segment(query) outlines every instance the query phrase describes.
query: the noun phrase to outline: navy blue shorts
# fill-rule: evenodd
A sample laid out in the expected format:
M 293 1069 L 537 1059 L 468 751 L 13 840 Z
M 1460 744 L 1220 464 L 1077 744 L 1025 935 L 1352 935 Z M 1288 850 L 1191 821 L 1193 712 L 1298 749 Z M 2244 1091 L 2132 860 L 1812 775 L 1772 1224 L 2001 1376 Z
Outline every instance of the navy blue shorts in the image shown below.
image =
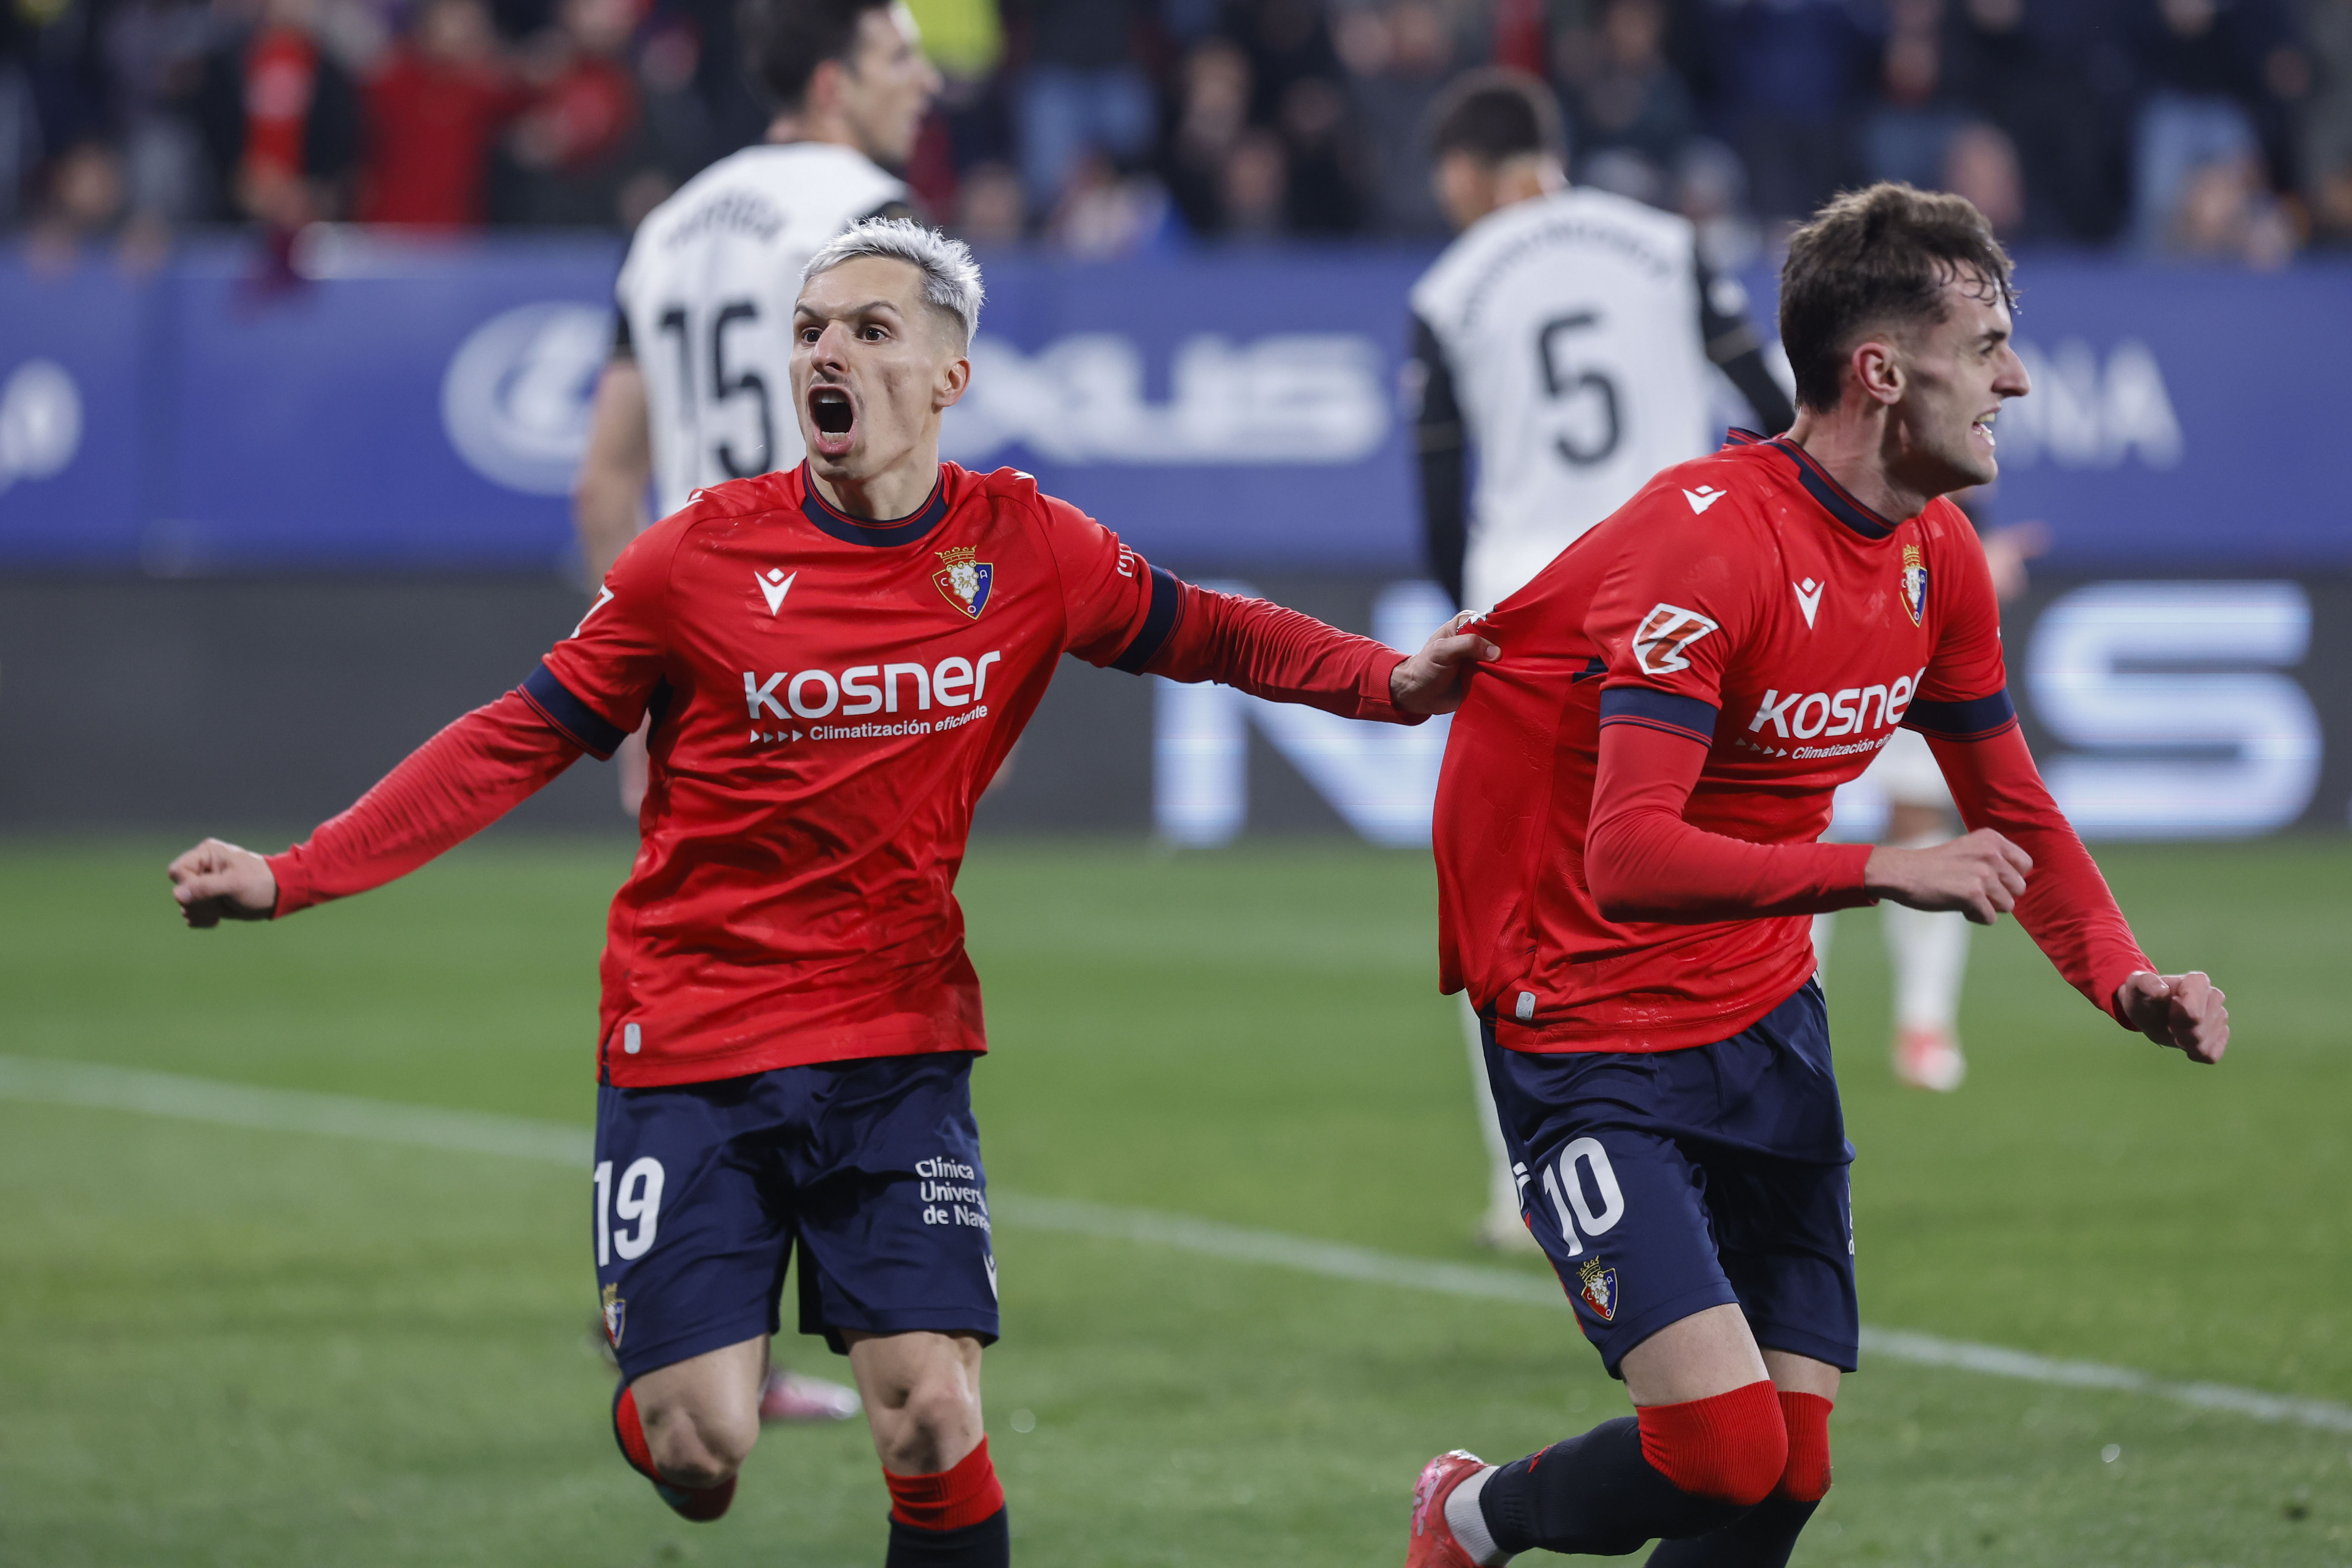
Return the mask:
M 1491 1025 L 1485 1037 L 1491 1083 L 1518 1182 L 1523 1216 L 1561 1278 L 1584 1333 L 1614 1377 L 1626 1352 L 1668 1324 L 1717 1305 L 1738 1304 L 1758 1342 L 1853 1371 L 1859 1340 L 1848 1175 L 1853 1151 L 1845 1139 L 1820 988 L 1811 981 L 1751 1027 L 1714 1046 L 1651 1053 L 1522 1053 L 1497 1048 Z
M 985 1182 L 969 1092 L 970 1053 L 876 1058 L 779 1069 L 714 1082 L 653 1088 L 601 1088 L 595 1147 L 593 1239 L 606 1331 L 626 1377 L 780 1330 L 779 1300 L 788 1259 L 797 1243 L 800 1329 L 845 1352 L 842 1332 L 929 1331 L 996 1340 L 999 1322 Z

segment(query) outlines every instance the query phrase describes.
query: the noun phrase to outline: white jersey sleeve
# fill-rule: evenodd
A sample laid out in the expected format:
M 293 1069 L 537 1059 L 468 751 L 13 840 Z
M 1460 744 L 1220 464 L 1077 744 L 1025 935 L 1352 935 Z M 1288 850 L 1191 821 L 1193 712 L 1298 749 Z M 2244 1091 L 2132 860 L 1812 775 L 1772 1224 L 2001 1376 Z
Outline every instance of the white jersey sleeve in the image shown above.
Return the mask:
M 1464 606 L 1486 609 L 1522 586 L 1570 543 L 1627 500 L 1659 469 L 1712 451 L 1711 395 L 1715 374 L 1703 337 L 1695 233 L 1688 221 L 1600 191 L 1576 189 L 1506 206 L 1466 229 L 1414 287 L 1411 304 L 1444 353 L 1477 467 L 1464 566 Z
M 796 464 L 803 451 L 789 377 L 792 313 L 803 269 L 816 249 L 847 226 L 908 196 L 904 184 L 852 149 L 824 142 L 749 147 L 719 161 L 684 185 L 640 224 L 616 283 L 615 295 L 646 390 L 658 515 L 677 511 L 698 488 Z

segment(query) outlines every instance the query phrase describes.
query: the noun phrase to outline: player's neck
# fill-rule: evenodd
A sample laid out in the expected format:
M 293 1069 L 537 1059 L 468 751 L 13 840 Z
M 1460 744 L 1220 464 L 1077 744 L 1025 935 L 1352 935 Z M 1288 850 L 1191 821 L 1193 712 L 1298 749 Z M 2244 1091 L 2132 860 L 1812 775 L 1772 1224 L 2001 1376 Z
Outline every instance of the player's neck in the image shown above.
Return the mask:
M 1853 413 L 1843 407 L 1826 414 L 1802 406 L 1786 438 L 1810 455 L 1853 499 L 1883 518 L 1899 521 L 1917 515 L 1938 492 L 1904 480 L 1899 469 L 1900 450 L 1893 423 L 1883 408 L 1874 406 L 1867 413 Z
M 864 150 L 856 140 L 844 116 L 819 111 L 803 110 L 780 113 L 770 121 L 765 139 L 771 144 L 821 143 L 842 146 L 864 155 Z
M 821 497 L 841 513 L 861 521 L 888 523 L 909 518 L 922 507 L 939 482 L 940 468 L 935 444 L 877 473 L 854 478 L 844 475 L 827 477 L 812 461 L 808 472 Z

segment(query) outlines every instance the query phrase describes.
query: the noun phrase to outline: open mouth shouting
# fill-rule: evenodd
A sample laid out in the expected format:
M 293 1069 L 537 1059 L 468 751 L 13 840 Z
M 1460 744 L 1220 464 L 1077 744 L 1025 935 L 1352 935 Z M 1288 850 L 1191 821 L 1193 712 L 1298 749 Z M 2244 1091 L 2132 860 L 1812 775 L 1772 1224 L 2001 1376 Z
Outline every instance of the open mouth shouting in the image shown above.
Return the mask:
M 1972 434 L 1980 439 L 1986 447 L 1990 448 L 1996 446 L 1993 426 L 2000 410 L 1996 409 L 1979 417 L 1970 426 Z
M 852 399 L 845 388 L 822 384 L 812 386 L 808 395 L 808 408 L 813 433 L 812 447 L 824 457 L 838 458 L 849 452 L 855 432 L 856 412 Z

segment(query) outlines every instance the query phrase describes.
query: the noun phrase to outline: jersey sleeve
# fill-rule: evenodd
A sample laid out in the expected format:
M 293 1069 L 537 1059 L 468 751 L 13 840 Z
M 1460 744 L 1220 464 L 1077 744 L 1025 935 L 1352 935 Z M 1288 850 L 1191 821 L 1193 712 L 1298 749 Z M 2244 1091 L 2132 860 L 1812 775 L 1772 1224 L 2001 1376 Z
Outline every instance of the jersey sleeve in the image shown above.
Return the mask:
M 1467 537 L 1467 436 L 1449 363 L 1433 329 L 1417 314 L 1412 320 L 1407 374 L 1414 420 L 1414 433 L 1423 502 L 1425 561 L 1429 570 L 1459 607 L 1463 603 Z
M 559 775 L 582 753 L 579 745 L 546 722 L 519 691 L 455 721 L 405 759 L 349 809 L 319 826 L 309 839 L 268 860 L 278 888 L 273 918 L 383 885 L 419 867 L 487 826 Z
M 519 689 L 519 694 L 551 726 L 598 758 L 605 761 L 637 726 L 664 676 L 667 662 L 669 567 L 684 533 L 682 518 L 639 534 L 622 552 L 601 584 L 597 598 L 571 636 L 557 643 Z
M 1678 485 L 1670 482 L 1633 503 L 1633 514 L 1618 524 L 1639 530 L 1643 547 L 1622 552 L 1597 593 L 1585 627 L 1607 669 L 1599 703 L 1598 752 L 1585 857 L 1587 885 L 1604 918 L 1687 923 L 1830 910 L 1870 902 L 1863 873 L 1870 847 L 1813 844 L 1760 845 L 1697 828 L 1684 819 L 1687 803 L 1711 748 L 1726 672 L 1764 623 L 1756 585 L 1768 580 L 1756 535 L 1740 513 L 1708 518 L 1692 510 Z M 1707 510 L 1721 513 L 1738 502 L 1728 496 Z
M 1929 737 L 1962 741 L 1986 739 L 2017 724 L 2016 713 L 2007 693 L 1998 600 L 1980 543 L 1964 514 L 1948 502 L 1937 501 L 1939 531 L 1950 547 L 1937 552 L 1924 592 L 1942 623 L 1936 648 L 1901 723 Z M 1948 574 L 1949 584 L 1936 582 L 1935 577 Z
M 1096 521 L 1064 501 L 1039 495 L 1048 542 L 1059 570 L 1066 599 L 1066 651 L 1099 667 L 1188 681 L 1218 681 L 1270 700 L 1300 703 L 1348 717 L 1411 724 L 1423 719 L 1397 709 L 1390 698 L 1390 677 L 1404 656 L 1372 639 L 1342 632 L 1304 615 L 1259 600 L 1201 589 L 1147 562 Z
M 1584 627 L 1606 669 L 1600 722 L 1667 725 L 1704 742 L 1711 741 L 1726 669 L 1762 620 L 1757 585 L 1766 578 L 1756 559 L 1759 548 L 1748 521 L 1717 500 L 1712 517 L 1695 513 L 1671 480 L 1635 500 L 1612 523 L 1639 533 L 1641 548 L 1618 552 L 1595 594 Z
M 2139 947 L 2100 871 L 2040 777 L 2006 689 L 1996 593 L 1974 531 L 1955 509 L 1946 520 L 1955 548 L 1939 554 L 1953 579 L 1944 634 L 1903 723 L 1927 735 L 1968 829 L 1996 830 L 2028 853 L 2034 864 L 2014 914 L 2062 975 L 2100 1008 L 2129 1026 L 2115 1006 L 2116 991 L 2132 972 L 2155 969 Z

